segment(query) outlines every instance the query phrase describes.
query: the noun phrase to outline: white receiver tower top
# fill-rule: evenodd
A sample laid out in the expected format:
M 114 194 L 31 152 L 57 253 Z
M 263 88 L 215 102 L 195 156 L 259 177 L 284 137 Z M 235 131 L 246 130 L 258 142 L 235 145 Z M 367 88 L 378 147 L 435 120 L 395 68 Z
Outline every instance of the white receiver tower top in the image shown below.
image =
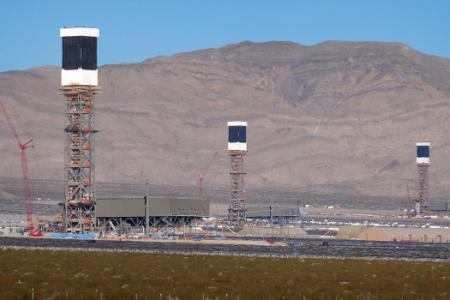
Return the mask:
M 242 151 L 246 152 L 247 150 L 246 131 L 247 126 L 247 122 L 245 121 L 230 121 L 227 123 L 228 127 L 228 151 Z
M 416 163 L 419 164 L 430 164 L 430 149 L 431 143 L 429 142 L 420 142 L 416 143 L 417 154 L 416 157 Z
M 71 28 L 60 28 L 60 35 L 62 38 L 62 60 L 61 83 L 62 86 L 76 85 L 97 86 L 98 82 L 97 57 L 97 39 L 99 36 L 99 28 L 76 27 Z

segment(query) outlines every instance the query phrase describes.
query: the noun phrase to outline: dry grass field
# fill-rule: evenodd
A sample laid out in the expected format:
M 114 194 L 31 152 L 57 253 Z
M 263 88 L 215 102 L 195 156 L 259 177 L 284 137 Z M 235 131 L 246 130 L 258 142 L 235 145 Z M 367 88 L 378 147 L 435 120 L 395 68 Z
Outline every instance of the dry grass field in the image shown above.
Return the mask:
M 1 249 L 0 254 L 0 299 L 32 299 L 34 292 L 34 299 L 193 299 L 450 299 L 450 262 L 378 260 L 333 259 L 268 258 L 257 257 L 162 254 L 127 252 L 75 251 L 30 250 L 18 249 Z

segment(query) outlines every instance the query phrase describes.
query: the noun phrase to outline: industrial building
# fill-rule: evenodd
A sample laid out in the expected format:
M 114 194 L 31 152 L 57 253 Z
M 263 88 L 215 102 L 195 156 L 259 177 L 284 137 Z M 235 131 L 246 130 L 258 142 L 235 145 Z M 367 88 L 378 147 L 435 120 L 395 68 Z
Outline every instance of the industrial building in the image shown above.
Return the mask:
M 172 197 L 148 197 L 148 205 L 146 205 L 146 196 L 139 198 L 101 199 L 97 199 L 96 211 L 97 227 L 102 228 L 109 228 L 113 229 L 124 225 L 145 228 L 149 226 L 155 227 L 178 226 L 190 225 L 195 221 L 205 217 L 209 216 L 209 200 L 204 198 Z M 148 217 L 148 226 L 146 221 Z
M 297 220 L 301 215 L 299 207 L 267 206 L 246 206 L 246 218 L 251 219 L 262 219 L 270 221 L 272 223 L 287 223 L 290 221 Z

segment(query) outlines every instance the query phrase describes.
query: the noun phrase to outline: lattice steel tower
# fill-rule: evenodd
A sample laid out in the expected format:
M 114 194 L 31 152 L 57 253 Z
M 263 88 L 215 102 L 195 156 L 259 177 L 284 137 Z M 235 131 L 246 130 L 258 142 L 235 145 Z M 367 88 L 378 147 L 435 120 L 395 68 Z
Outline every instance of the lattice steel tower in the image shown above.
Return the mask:
M 64 95 L 66 100 L 65 123 L 65 160 L 64 164 L 65 172 L 65 187 L 64 218 L 66 232 L 87 232 L 93 230 L 96 224 L 95 188 L 94 135 L 97 132 L 94 125 L 95 95 L 100 89 L 98 85 L 97 56 L 97 40 L 100 31 L 96 28 L 74 27 L 76 28 L 63 28 L 59 31 L 62 38 L 62 68 L 60 93 Z
M 430 142 L 420 142 L 416 144 L 417 153 L 416 157 L 416 161 L 418 168 L 419 181 L 418 188 L 419 188 L 418 193 L 418 197 L 416 201 L 415 210 L 416 215 L 421 215 L 425 214 L 428 210 L 428 168 L 430 164 Z
M 230 225 L 237 227 L 241 227 L 245 224 L 246 220 L 245 195 L 245 176 L 246 174 L 244 170 L 244 156 L 247 152 L 246 132 L 247 122 L 239 121 L 228 122 L 228 154 L 231 159 L 231 167 L 230 174 L 231 186 L 229 212 L 229 219 Z

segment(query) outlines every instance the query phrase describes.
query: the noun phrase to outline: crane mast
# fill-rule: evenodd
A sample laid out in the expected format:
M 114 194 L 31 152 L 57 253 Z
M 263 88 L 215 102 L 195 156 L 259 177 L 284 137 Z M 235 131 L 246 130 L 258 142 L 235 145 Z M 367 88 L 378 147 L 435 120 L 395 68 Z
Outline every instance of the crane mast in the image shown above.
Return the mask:
M 37 229 L 39 228 L 34 228 L 32 213 L 31 200 L 31 190 L 29 180 L 29 172 L 26 153 L 26 149 L 31 147 L 31 148 L 35 147 L 32 144 L 32 139 L 24 143 L 22 143 L 13 124 L 4 104 L 0 97 L 0 107 L 15 138 L 21 151 L 21 157 L 22 173 L 24 188 L 24 194 L 26 206 L 27 218 L 28 225 L 30 236 L 42 236 L 42 233 Z

